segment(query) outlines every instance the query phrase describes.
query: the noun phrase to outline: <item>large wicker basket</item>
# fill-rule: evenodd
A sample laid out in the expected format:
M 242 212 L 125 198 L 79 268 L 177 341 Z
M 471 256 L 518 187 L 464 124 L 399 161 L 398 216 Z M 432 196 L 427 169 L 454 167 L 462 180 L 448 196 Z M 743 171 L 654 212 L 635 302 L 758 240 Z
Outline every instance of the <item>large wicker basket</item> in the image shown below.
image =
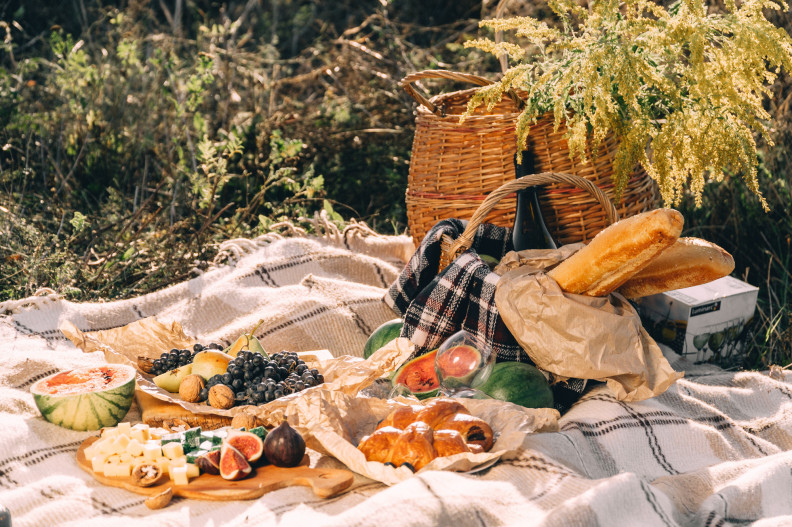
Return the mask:
M 516 123 L 520 110 L 520 98 L 513 94 L 504 98 L 489 112 L 483 105 L 461 125 L 459 119 L 477 88 L 443 94 L 427 99 L 416 90 L 413 84 L 423 79 L 438 78 L 467 82 L 482 86 L 492 83 L 483 77 L 441 70 L 428 70 L 406 76 L 399 84 L 419 103 L 405 200 L 410 234 L 417 244 L 437 221 L 448 218 L 469 219 L 489 193 L 515 178 L 513 157 L 516 152 Z M 615 203 L 620 217 L 627 217 L 655 208 L 660 197 L 656 185 L 643 170 L 637 166 L 619 202 L 615 198 L 615 188 L 613 182 L 613 161 L 618 143 L 615 137 L 606 138 L 596 153 L 588 152 L 589 162 L 585 164 L 570 158 L 563 125 L 554 133 L 552 115 L 545 115 L 531 128 L 530 137 L 536 157 L 536 172 L 554 172 L 575 174 L 589 180 L 599 188 Z M 590 240 L 607 225 L 605 213 L 592 195 L 580 189 L 559 185 L 548 185 L 540 189 L 539 195 L 543 212 L 549 229 L 560 244 Z M 512 227 L 516 203 L 513 195 L 498 202 L 483 221 L 506 227 Z

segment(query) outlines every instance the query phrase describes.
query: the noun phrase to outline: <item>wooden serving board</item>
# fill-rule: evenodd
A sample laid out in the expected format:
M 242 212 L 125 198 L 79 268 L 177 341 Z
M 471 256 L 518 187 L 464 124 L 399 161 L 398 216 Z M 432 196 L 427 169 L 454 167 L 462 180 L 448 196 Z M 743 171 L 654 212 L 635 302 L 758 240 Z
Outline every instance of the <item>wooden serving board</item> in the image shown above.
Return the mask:
M 191 480 L 188 485 L 177 485 L 165 475 L 161 479 L 161 483 L 150 487 L 141 487 L 135 484 L 131 477 L 124 478 L 108 477 L 93 471 L 90 460 L 85 457 L 85 449 L 99 438 L 92 437 L 85 440 L 79 448 L 76 457 L 78 465 L 92 475 L 96 480 L 105 485 L 118 487 L 143 495 L 156 495 L 171 487 L 174 495 L 192 499 L 217 501 L 257 499 L 268 492 L 291 486 L 310 486 L 317 497 L 326 498 L 334 496 L 348 489 L 353 482 L 354 474 L 348 470 L 338 469 L 318 469 L 307 466 L 308 460 L 307 455 L 300 466 L 291 468 L 281 468 L 270 465 L 252 469 L 252 474 L 244 479 L 233 481 L 224 480 L 220 475 L 203 474 Z

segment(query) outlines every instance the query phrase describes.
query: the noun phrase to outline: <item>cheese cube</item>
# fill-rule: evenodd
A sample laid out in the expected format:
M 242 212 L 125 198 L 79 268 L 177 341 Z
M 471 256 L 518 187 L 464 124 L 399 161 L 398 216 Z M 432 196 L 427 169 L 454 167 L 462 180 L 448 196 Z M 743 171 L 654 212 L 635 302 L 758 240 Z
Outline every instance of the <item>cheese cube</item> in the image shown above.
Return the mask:
M 159 440 L 170 432 L 162 428 L 156 427 L 148 429 L 150 439 Z
M 156 459 L 156 461 L 155 461 L 160 468 L 164 474 L 169 474 L 170 462 L 166 457 L 162 456 Z
M 91 458 L 92 470 L 95 472 L 104 472 L 104 465 L 106 458 L 99 456 L 95 456 Z
M 143 457 L 148 460 L 156 461 L 158 457 L 162 456 L 162 452 L 159 442 L 150 441 L 143 444 Z
M 137 457 L 143 455 L 143 445 L 136 439 L 130 439 L 128 443 L 126 448 L 126 452 L 133 456 Z
M 103 428 L 101 434 L 101 438 L 106 439 L 112 439 L 118 436 L 119 431 L 117 428 L 111 427 L 106 427 L 108 428 Z
M 131 423 L 127 422 L 122 422 L 117 424 L 118 433 L 121 434 L 128 436 L 130 432 L 131 428 Z
M 114 477 L 129 477 L 131 474 L 131 463 L 125 462 L 121 462 L 123 463 L 119 463 L 115 466 L 114 473 Z
M 187 464 L 186 456 L 179 456 L 179 457 L 169 460 L 170 467 L 171 469 L 174 467 L 183 466 Z
M 114 453 L 120 453 L 126 450 L 127 446 L 130 441 L 129 437 L 125 435 L 118 435 L 113 442 L 112 447 Z
M 110 456 L 111 454 L 115 453 L 113 445 L 115 439 L 101 439 L 93 444 L 93 455 L 103 455 L 105 458 Z
M 117 465 L 117 463 L 110 462 L 109 460 L 106 460 L 103 465 L 102 468 L 102 473 L 107 477 L 112 477 L 114 472 L 114 469 Z
M 150 428 L 148 424 L 142 423 L 138 423 L 132 427 L 130 433 L 130 437 L 138 440 L 141 444 L 150 439 L 150 434 L 149 432 Z
M 118 454 L 114 454 L 109 456 L 106 460 L 107 462 L 111 463 L 116 464 L 121 462 L 120 455 Z
M 120 462 L 123 463 L 131 463 L 135 458 L 136 457 L 130 454 L 130 453 L 125 451 L 120 454 L 119 453 Z
M 176 485 L 186 485 L 190 482 L 187 473 L 187 466 L 179 466 L 177 467 L 173 467 L 171 474 L 172 474 L 173 480 Z
M 162 449 L 163 453 L 166 457 L 170 459 L 174 459 L 184 454 L 183 449 L 181 444 L 176 442 L 169 443 L 162 444 Z
M 190 463 L 188 463 L 185 465 L 187 469 L 187 475 L 190 479 L 198 477 L 200 474 L 200 470 L 198 466 L 194 464 Z

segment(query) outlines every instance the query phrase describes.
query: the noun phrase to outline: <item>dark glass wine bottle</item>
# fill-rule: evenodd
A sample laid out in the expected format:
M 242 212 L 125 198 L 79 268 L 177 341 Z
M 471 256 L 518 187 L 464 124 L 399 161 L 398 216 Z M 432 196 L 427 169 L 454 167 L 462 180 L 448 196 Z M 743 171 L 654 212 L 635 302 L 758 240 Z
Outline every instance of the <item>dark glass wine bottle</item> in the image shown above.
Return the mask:
M 539 203 L 536 186 L 532 186 L 517 192 L 517 205 L 512 236 L 513 246 L 515 251 L 530 249 L 554 249 L 558 247 L 547 227 L 543 217 Z M 535 156 L 532 149 L 527 149 L 522 152 L 522 162 L 518 163 L 516 153 L 514 160 L 516 178 L 535 173 Z

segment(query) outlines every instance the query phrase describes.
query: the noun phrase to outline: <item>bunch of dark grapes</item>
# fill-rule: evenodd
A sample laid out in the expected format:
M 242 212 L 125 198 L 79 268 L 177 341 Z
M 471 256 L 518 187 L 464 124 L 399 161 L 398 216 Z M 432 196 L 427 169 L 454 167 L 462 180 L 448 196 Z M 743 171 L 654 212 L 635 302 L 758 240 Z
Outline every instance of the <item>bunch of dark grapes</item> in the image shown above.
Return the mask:
M 208 397 L 209 388 L 217 384 L 224 384 L 230 387 L 235 394 L 236 404 L 250 404 L 255 405 L 264 404 L 289 394 L 298 392 L 324 382 L 324 376 L 315 368 L 311 369 L 293 352 L 283 351 L 274 354 L 268 359 L 261 354 L 247 351 L 240 351 L 236 358 L 229 362 L 226 372 L 222 375 L 216 375 L 209 379 L 205 387 L 200 393 L 201 400 L 205 401 Z
M 201 344 L 195 344 L 192 350 L 186 349 L 172 349 L 168 352 L 162 353 L 159 359 L 152 360 L 152 367 L 150 373 L 155 376 L 166 372 L 184 365 L 192 363 L 194 357 L 198 352 L 211 349 L 218 350 L 224 349 L 219 343 L 212 343 L 205 346 Z

